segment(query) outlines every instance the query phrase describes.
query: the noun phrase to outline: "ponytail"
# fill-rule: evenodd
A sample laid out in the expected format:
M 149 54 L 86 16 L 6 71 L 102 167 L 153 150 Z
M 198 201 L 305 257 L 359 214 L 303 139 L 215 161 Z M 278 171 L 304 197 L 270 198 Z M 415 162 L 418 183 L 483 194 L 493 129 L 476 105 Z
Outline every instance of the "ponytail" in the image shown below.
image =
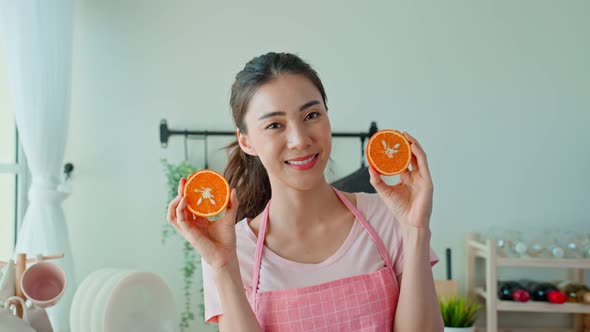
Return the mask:
M 235 188 L 239 204 L 236 216 L 236 223 L 244 218 L 254 218 L 263 211 L 271 196 L 271 187 L 267 172 L 258 157 L 252 156 L 243 152 L 236 140 L 225 148 L 229 150 L 229 156 L 227 165 L 225 169 L 224 174 L 232 188 Z

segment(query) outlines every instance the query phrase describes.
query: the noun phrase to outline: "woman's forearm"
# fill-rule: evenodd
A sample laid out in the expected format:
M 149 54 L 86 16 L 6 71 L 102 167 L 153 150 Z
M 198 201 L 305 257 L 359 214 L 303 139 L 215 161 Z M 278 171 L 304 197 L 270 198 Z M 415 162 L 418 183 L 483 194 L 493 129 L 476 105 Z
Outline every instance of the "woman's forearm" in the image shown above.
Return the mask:
M 219 318 L 219 332 L 236 331 L 262 331 L 262 330 L 248 301 L 245 294 L 237 259 L 222 269 L 214 272 L 214 279 L 217 287 L 221 302 L 223 313 Z
M 399 299 L 395 316 L 394 327 L 394 331 L 422 331 L 426 332 L 435 331 L 443 331 L 444 325 L 441 316 L 435 289 L 430 260 L 430 229 L 418 228 L 407 226 L 402 226 L 403 240 L 404 264 L 400 290 Z

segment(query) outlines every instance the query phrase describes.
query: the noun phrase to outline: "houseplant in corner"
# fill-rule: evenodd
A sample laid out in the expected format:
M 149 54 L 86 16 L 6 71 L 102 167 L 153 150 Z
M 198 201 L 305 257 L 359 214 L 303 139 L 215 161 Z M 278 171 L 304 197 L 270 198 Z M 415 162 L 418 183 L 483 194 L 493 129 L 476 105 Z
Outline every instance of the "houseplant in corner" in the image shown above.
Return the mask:
M 453 296 L 449 297 L 439 298 L 439 304 L 444 324 L 444 332 L 474 332 L 475 328 L 474 324 L 478 317 L 481 305 L 478 303 L 461 296 Z

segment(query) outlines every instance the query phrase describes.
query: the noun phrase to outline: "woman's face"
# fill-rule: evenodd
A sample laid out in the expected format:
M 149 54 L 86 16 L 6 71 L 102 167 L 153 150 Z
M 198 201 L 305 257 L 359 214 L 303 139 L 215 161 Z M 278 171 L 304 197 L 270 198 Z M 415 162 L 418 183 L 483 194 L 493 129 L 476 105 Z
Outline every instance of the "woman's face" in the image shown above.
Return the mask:
M 244 120 L 247 133 L 238 133 L 238 140 L 243 151 L 251 155 L 258 156 L 268 173 L 271 183 L 285 185 L 302 190 L 309 189 L 323 181 L 323 173 L 329 159 L 331 151 L 331 129 L 325 106 L 321 94 L 309 79 L 302 75 L 282 74 L 276 79 L 264 85 L 258 89 L 249 102 Z

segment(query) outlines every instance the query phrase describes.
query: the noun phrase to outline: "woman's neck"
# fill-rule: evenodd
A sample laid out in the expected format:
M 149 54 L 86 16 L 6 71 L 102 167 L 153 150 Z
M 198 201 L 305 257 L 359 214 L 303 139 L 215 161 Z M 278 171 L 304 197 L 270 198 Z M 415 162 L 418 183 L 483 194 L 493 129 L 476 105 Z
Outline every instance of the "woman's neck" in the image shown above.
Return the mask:
M 305 190 L 299 190 L 292 188 L 286 188 L 282 185 L 273 186 L 271 203 L 270 207 L 269 216 L 275 230 L 282 229 L 289 230 L 295 234 L 300 234 L 310 230 L 316 227 L 325 227 L 330 220 L 328 216 L 333 215 L 340 209 L 344 207 L 330 185 L 327 182 L 323 181 L 315 187 Z

